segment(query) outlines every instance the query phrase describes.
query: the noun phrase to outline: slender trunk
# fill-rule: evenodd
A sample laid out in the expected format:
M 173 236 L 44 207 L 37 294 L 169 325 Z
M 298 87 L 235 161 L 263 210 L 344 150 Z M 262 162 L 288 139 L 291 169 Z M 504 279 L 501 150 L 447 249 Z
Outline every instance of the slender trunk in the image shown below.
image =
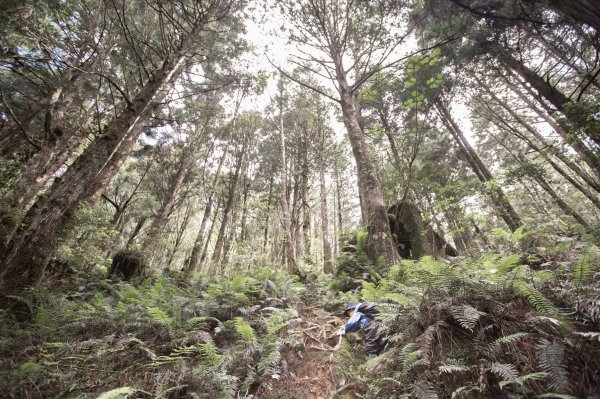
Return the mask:
M 54 238 L 60 235 L 78 204 L 83 201 L 91 199 L 109 177 L 104 170 L 106 165 L 111 161 L 116 150 L 123 141 L 137 139 L 150 115 L 149 110 L 156 95 L 178 74 L 186 56 L 187 45 L 192 43 L 190 38 L 185 41 L 177 52 L 165 60 L 162 66 L 140 91 L 129 105 L 116 117 L 109 124 L 104 131 L 73 164 L 60 179 L 55 180 L 47 195 L 47 201 L 43 201 L 44 205 L 38 204 L 29 215 L 23 228 L 12 239 L 2 263 L 0 274 L 0 292 L 6 294 L 17 293 L 27 286 L 35 285 L 40 281 L 49 257 L 54 247 Z
M 146 217 L 141 217 L 143 218 L 139 219 L 134 228 L 134 229 L 130 235 L 127 242 L 125 246 L 125 249 L 129 249 L 130 247 L 133 243 L 135 239 L 138 235 L 141 230 L 147 219 Z
M 486 92 L 520 124 L 549 150 L 566 165 L 591 187 L 600 193 L 600 185 L 595 181 L 583 170 L 576 164 L 568 159 L 566 155 L 559 149 L 555 148 L 552 144 L 549 144 L 543 136 L 530 124 L 522 117 L 513 110 L 514 109 L 497 97 L 486 85 L 479 81 L 481 87 L 482 85 Z M 600 175 L 600 169 L 592 169 L 599 177 Z
M 569 133 L 546 112 L 535 105 L 522 91 L 517 89 L 514 85 L 509 85 L 513 91 L 517 94 L 522 101 L 549 125 L 550 125 L 557 134 L 567 143 L 568 143 L 579 156 L 590 168 L 596 176 L 600 177 L 600 160 L 581 140 L 576 134 Z
M 162 230 L 167 223 L 169 218 L 173 211 L 177 200 L 181 191 L 184 182 L 188 176 L 194 159 L 189 149 L 184 149 L 185 153 L 169 186 L 166 197 L 162 201 L 156 216 L 149 228 L 142 246 L 141 250 L 149 256 L 154 256 L 159 235 Z
M 166 263 L 166 269 L 169 270 L 171 269 L 171 265 L 182 241 L 183 241 L 183 237 L 188 225 L 191 218 L 190 209 L 188 208 L 179 228 L 177 229 L 172 250 L 170 252 L 168 259 Z
M 246 181 L 244 184 L 244 188 L 242 198 L 242 215 L 240 225 L 240 232 L 238 241 L 244 241 L 247 239 L 248 235 L 247 217 L 248 211 L 248 197 L 250 189 L 250 182 Z M 249 179 L 244 179 L 247 180 Z
M 219 160 L 215 174 L 212 181 L 212 185 L 209 189 L 209 197 L 205 208 L 203 214 L 199 230 L 196 236 L 190 258 L 188 269 L 189 272 L 193 272 L 197 271 L 200 264 L 200 258 L 205 242 L 206 226 L 211 215 L 216 186 L 220 178 L 221 170 L 228 153 L 230 145 L 229 141 Z M 208 243 L 206 240 L 206 246 Z
M 311 256 L 311 209 L 309 201 L 309 173 L 308 150 L 308 144 L 304 141 L 302 149 L 303 153 L 302 154 L 303 160 L 301 178 L 301 201 L 303 220 L 302 227 L 304 246 L 304 256 L 309 260 Z
M 269 181 L 269 192 L 268 196 L 266 213 L 264 230 L 263 237 L 263 244 L 261 253 L 265 253 L 267 249 L 268 238 L 269 234 L 269 223 L 271 208 L 273 189 L 274 177 L 274 173 L 271 173 Z
M 518 74 L 544 98 L 566 117 L 576 129 L 581 130 L 593 141 L 600 146 L 600 122 L 593 120 L 583 106 L 572 101 L 548 82 L 513 56 L 509 54 L 498 46 L 495 50 L 503 61 Z
M 341 182 L 338 165 L 336 162 L 334 165 L 334 169 L 336 184 L 336 191 L 335 196 L 337 196 L 337 212 L 338 226 L 337 245 L 338 248 L 341 248 L 343 244 L 342 241 L 343 240 L 342 236 L 344 232 L 343 219 L 342 201 Z
M 556 204 L 564 213 L 570 215 L 580 224 L 585 227 L 589 227 L 588 223 L 583 219 L 583 217 L 567 204 L 555 191 L 546 180 L 540 173 L 533 173 L 531 177 L 535 180 L 538 184 L 552 199 Z M 514 157 L 516 158 L 519 163 L 524 166 L 528 164 L 527 160 L 521 153 Z
M 204 248 L 203 247 L 201 258 L 200 256 L 199 266 L 197 269 L 203 264 L 206 259 L 208 252 L 209 245 L 213 235 L 215 226 L 217 221 L 217 217 L 218 211 L 221 206 L 221 198 L 219 198 L 216 208 L 215 207 L 216 211 L 214 217 L 211 223 L 207 234 L 206 237 Z
M 236 162 L 236 165 L 234 173 L 231 178 L 227 198 L 223 212 L 223 218 L 217 238 L 214 251 L 212 255 L 212 261 L 215 265 L 220 262 L 226 237 L 225 235 L 230 220 L 234 205 L 238 181 L 239 180 L 246 147 L 246 143 L 244 143 L 243 147 L 239 152 Z
M 493 181 L 493 176 L 481 160 L 451 116 L 449 112 L 438 98 L 435 104 L 443 122 L 459 146 L 464 152 L 468 162 L 474 172 L 482 183 L 487 183 Z M 522 224 L 519 217 L 501 188 L 495 185 L 485 188 L 494 206 L 511 231 L 515 231 Z
M 327 192 L 325 178 L 325 171 L 326 167 L 325 162 L 325 158 L 322 154 L 321 158 L 321 162 L 319 174 L 320 188 L 320 202 L 321 224 L 323 248 L 323 271 L 326 273 L 333 273 L 333 268 L 331 246 L 329 238 L 329 222 L 328 217 Z
M 280 192 L 280 203 L 282 214 L 284 234 L 283 251 L 283 262 L 290 273 L 298 273 L 298 268 L 294 254 L 294 246 L 291 228 L 291 219 L 288 201 L 287 184 L 288 179 L 285 137 L 283 115 L 283 105 L 280 99 L 279 111 L 280 152 L 281 161 Z

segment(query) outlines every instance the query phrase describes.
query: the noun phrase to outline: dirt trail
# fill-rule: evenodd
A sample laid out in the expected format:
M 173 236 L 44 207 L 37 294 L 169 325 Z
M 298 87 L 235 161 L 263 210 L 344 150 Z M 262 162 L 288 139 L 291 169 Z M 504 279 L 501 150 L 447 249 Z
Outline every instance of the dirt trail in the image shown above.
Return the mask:
M 303 336 L 305 350 L 301 353 L 289 352 L 285 357 L 287 364 L 287 368 L 279 380 L 274 379 L 267 383 L 262 385 L 253 398 L 259 399 L 333 399 L 352 399 L 356 397 L 352 391 L 353 384 L 346 384 L 339 372 L 334 356 L 341 342 L 341 338 L 335 333 L 345 322 L 340 318 L 315 306 L 304 305 L 300 307 L 300 314 L 302 318 L 299 328 Z

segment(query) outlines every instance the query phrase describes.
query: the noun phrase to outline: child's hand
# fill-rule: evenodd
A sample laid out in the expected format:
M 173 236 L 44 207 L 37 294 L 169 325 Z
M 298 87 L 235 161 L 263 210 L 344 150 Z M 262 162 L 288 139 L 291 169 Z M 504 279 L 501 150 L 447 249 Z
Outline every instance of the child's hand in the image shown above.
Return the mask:
M 344 336 L 346 333 L 344 328 L 343 327 L 341 328 L 337 331 L 337 335 L 342 336 Z

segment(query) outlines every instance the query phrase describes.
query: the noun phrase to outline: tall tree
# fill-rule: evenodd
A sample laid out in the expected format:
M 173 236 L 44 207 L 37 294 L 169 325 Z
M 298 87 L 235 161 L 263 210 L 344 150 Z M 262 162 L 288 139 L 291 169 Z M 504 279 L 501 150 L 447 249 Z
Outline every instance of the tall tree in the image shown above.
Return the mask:
M 0 287 L 4 294 L 18 292 L 27 286 L 34 285 L 40 280 L 49 256 L 53 249 L 54 240 L 50 238 L 60 235 L 75 208 L 80 202 L 97 198 L 124 161 L 152 113 L 156 101 L 166 95 L 185 66 L 185 62 L 191 59 L 193 55 L 202 54 L 197 47 L 198 40 L 207 39 L 215 30 L 206 28 L 225 20 L 232 11 L 231 4 L 225 1 L 207 2 L 196 1 L 169 5 L 166 9 L 162 6 L 156 7 L 156 20 L 163 24 L 159 29 L 172 40 L 164 40 L 166 36 L 156 38 L 159 62 L 158 66 L 148 59 L 145 66 L 146 82 L 143 86 L 118 114 L 104 128 L 101 135 L 88 146 L 85 151 L 49 190 L 44 201 L 40 200 L 27 217 L 25 225 L 12 239 L 3 257 L 3 265 L 0 271 Z M 152 45 L 141 40 L 132 45 L 138 53 L 145 47 L 147 52 Z M 127 16 L 122 14 L 123 26 L 127 26 Z M 149 8 L 156 5 L 148 3 Z

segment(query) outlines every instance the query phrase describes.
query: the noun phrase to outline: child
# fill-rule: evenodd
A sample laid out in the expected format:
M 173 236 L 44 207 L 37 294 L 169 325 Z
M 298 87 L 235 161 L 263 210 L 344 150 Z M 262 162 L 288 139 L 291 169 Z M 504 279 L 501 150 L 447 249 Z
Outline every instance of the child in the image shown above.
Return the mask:
M 373 358 L 380 354 L 386 348 L 387 340 L 382 331 L 379 322 L 374 319 L 374 315 L 378 313 L 375 303 L 360 303 L 350 302 L 343 314 L 350 319 L 338 333 L 340 336 L 350 332 L 356 332 L 360 330 L 364 331 L 364 339 L 366 352 L 369 358 Z

